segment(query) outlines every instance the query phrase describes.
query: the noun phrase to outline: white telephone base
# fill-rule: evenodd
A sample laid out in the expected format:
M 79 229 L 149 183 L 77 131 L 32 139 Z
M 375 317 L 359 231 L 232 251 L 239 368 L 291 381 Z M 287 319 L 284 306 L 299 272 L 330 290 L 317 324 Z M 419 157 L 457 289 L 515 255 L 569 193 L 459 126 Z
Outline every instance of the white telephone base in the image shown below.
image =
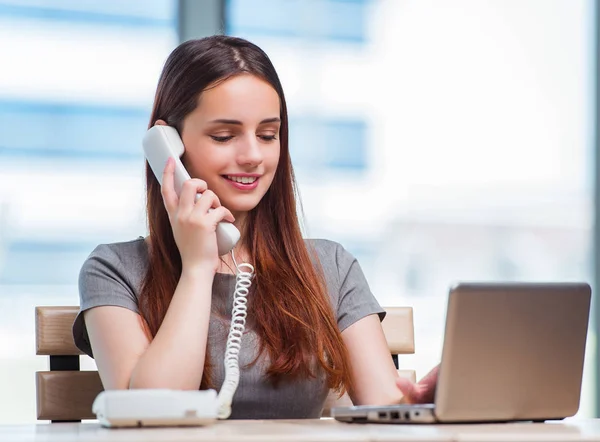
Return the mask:
M 133 389 L 131 390 L 114 390 L 101 392 L 94 401 L 92 408 L 102 426 L 107 427 L 177 426 L 204 426 L 213 423 L 217 418 L 218 404 L 216 390 L 186 391 L 162 389 Z

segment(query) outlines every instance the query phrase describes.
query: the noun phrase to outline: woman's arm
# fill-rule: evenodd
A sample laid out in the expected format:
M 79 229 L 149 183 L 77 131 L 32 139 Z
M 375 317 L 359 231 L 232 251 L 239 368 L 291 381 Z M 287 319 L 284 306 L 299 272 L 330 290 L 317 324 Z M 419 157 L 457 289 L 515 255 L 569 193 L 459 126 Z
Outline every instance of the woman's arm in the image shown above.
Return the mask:
M 390 354 L 380 321 L 377 315 L 369 315 L 350 326 L 341 333 L 349 352 L 354 388 L 349 393 L 354 405 L 385 405 L 403 403 L 433 403 L 439 370 L 439 365 L 435 367 L 423 378 L 416 384 L 407 379 L 399 377 Z
M 110 306 L 95 307 L 84 313 L 87 330 L 100 376 L 105 389 L 152 388 L 186 389 L 195 390 L 199 388 L 203 372 L 211 307 L 211 296 L 214 273 L 210 271 L 193 273 L 184 271 L 180 279 L 162 324 L 152 342 L 144 331 L 140 315 L 122 307 Z
M 349 395 L 354 405 L 384 405 L 400 403 L 403 395 L 396 385 L 396 381 L 399 377 L 393 362 L 378 315 L 372 314 L 359 320 L 345 329 L 342 333 L 342 337 L 348 350 L 352 372 L 353 388 Z
M 92 308 L 84 314 L 90 340 L 101 378 L 105 389 L 147 388 L 198 389 L 202 380 L 211 308 L 212 285 L 219 263 L 216 230 L 218 223 L 224 220 L 231 222 L 236 221 L 230 211 L 222 206 L 217 196 L 207 188 L 206 182 L 198 179 L 188 179 L 183 184 L 180 196 L 176 193 L 174 185 L 175 161 L 170 157 L 164 170 L 161 191 L 182 263 L 182 273 L 160 328 L 152 340 L 145 334 L 140 315 L 117 308 L 105 306 Z M 202 193 L 202 197 L 196 202 L 197 193 Z

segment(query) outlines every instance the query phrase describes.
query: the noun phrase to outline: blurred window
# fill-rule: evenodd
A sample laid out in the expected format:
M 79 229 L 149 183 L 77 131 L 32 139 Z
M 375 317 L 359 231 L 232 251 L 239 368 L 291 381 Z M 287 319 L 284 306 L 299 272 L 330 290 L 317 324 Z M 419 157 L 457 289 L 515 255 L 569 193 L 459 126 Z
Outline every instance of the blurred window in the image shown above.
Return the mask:
M 288 38 L 327 40 L 361 43 L 365 41 L 366 28 L 367 24 L 365 10 L 372 1 L 366 0 L 231 0 L 226 2 L 226 27 L 227 33 L 242 36 L 257 35 L 278 36 Z

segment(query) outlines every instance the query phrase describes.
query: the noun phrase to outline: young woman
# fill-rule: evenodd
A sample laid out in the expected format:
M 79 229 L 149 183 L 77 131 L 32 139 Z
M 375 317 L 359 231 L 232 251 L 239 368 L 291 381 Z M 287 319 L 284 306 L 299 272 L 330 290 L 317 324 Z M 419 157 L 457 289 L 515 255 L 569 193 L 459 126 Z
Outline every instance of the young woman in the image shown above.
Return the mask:
M 215 232 L 218 222 L 233 222 L 243 235 L 234 250 L 236 261 L 250 263 L 255 269 L 248 299 L 247 323 L 239 354 L 241 377 L 233 403 L 233 418 L 319 418 L 328 390 L 347 390 L 354 404 L 393 404 L 403 400 L 430 401 L 436 373 L 417 385 L 398 379 L 380 323 L 385 313 L 371 293 L 357 261 L 341 245 L 327 240 L 303 240 L 296 211 L 296 191 L 288 144 L 288 117 L 283 90 L 273 65 L 262 50 L 248 41 L 221 35 L 183 43 L 173 51 L 166 62 L 158 84 L 150 124 L 176 127 L 186 148 L 181 160 L 191 176 L 178 197 L 173 186 L 174 161 L 165 164 L 162 188 L 147 164 L 147 216 L 150 236 L 126 242 L 98 246 L 84 263 L 79 277 L 81 310 L 73 329 L 76 345 L 95 359 L 105 389 L 150 388 L 189 389 L 221 388 L 224 377 L 223 360 L 230 323 L 236 268 L 231 255 L 218 256 Z M 203 193 L 196 203 L 196 193 Z

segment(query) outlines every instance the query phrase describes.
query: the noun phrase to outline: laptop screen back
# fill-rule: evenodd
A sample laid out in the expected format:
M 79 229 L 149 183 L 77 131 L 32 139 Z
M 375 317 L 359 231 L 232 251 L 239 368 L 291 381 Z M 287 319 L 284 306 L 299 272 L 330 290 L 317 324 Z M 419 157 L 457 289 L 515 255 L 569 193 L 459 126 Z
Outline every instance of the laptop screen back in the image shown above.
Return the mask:
M 444 345 L 435 402 L 437 420 L 450 422 L 559 419 L 575 414 L 579 408 L 580 394 L 591 297 L 591 290 L 588 284 L 457 284 L 449 294 Z

